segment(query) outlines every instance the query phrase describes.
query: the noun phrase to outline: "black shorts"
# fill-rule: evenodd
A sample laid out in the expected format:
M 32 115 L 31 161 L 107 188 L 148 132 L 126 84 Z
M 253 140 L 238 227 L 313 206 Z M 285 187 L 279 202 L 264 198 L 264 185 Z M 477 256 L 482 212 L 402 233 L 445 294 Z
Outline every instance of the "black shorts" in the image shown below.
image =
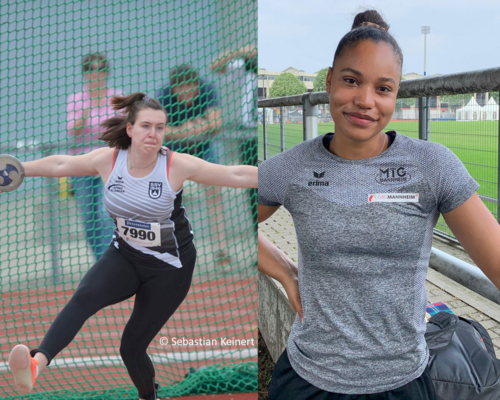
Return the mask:
M 420 377 L 399 388 L 380 393 L 368 394 L 359 394 L 355 395 L 334 393 L 325 391 L 312 385 L 297 374 L 290 364 L 286 348 L 276 363 L 268 389 L 268 400 L 437 400 L 436 393 L 427 367 Z

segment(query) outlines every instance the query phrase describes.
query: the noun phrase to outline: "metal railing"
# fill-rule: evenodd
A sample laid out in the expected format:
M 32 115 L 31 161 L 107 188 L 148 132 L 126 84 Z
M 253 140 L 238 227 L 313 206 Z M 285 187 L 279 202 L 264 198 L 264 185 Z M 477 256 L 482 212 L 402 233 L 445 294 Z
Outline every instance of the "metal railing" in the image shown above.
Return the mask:
M 480 93 L 498 92 L 500 88 L 500 68 L 489 69 L 402 81 L 398 93 L 398 99 L 407 99 L 418 98 L 418 139 L 431 141 L 431 126 L 432 112 L 429 99 L 434 96 L 457 95 L 468 95 Z M 268 159 L 270 147 L 281 152 L 286 150 L 287 133 L 285 127 L 292 125 L 285 123 L 285 107 L 301 106 L 302 122 L 302 140 L 308 140 L 318 135 L 318 105 L 329 103 L 329 96 L 327 92 L 313 92 L 299 95 L 259 100 L 258 105 L 262 111 L 260 120 L 259 147 L 259 161 Z M 453 135 L 463 135 L 472 136 L 474 141 L 493 139 L 487 143 L 485 149 L 475 149 L 458 146 L 448 146 L 457 153 L 466 150 L 478 152 L 479 157 L 493 156 L 491 165 L 481 164 L 482 160 L 463 163 L 481 172 L 481 178 L 474 178 L 491 190 L 487 194 L 479 193 L 480 198 L 484 201 L 500 223 L 500 204 L 498 200 L 500 196 L 500 151 L 500 138 L 498 120 L 500 113 L 500 107 L 497 103 L 493 120 L 488 121 L 488 127 L 493 128 L 494 134 L 478 134 L 446 132 L 438 132 Z M 279 144 L 277 144 L 276 132 L 273 137 L 275 144 L 269 143 L 269 125 L 266 110 L 270 108 L 279 109 Z M 445 229 L 435 229 L 434 233 L 456 241 L 442 221 L 439 225 L 444 225 Z M 470 113 L 471 120 L 480 123 L 486 113 L 478 108 L 478 112 Z M 486 173 L 492 170 L 496 170 L 493 179 L 484 177 Z M 299 124 L 294 126 L 293 130 L 297 133 Z M 417 103 L 413 110 L 417 113 Z M 448 117 L 453 112 L 448 112 Z M 456 124 L 462 123 L 456 120 Z

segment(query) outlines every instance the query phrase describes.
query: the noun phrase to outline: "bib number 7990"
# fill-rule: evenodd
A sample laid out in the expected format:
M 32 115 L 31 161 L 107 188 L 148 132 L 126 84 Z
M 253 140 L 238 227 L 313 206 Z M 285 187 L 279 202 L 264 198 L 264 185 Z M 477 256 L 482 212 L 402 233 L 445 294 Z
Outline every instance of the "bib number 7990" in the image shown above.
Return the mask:
M 122 238 L 127 241 L 144 247 L 155 247 L 161 245 L 160 227 L 160 223 L 148 223 L 132 220 L 128 220 L 121 218 L 117 218 L 117 227 Z
M 154 241 L 156 237 L 155 233 L 152 231 L 146 231 L 142 229 L 130 228 L 123 226 L 122 227 L 124 230 L 124 235 L 130 235 L 130 237 L 135 239 L 139 238 L 141 240 L 145 240 Z

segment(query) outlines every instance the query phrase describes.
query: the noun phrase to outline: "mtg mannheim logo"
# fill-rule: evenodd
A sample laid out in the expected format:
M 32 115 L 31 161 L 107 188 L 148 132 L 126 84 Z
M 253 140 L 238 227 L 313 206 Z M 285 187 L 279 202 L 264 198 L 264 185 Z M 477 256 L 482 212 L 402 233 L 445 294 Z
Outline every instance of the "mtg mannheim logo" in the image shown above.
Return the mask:
M 376 177 L 376 181 L 381 184 L 399 184 L 408 182 L 411 178 L 410 174 L 406 172 L 404 167 L 389 167 L 385 168 L 380 168 L 378 176 Z

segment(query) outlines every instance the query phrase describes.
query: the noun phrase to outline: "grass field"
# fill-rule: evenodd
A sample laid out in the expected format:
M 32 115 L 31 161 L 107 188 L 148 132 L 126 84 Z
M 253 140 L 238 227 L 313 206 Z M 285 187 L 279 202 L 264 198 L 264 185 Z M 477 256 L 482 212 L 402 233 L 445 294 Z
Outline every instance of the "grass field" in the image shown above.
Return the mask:
M 481 186 L 477 191 L 481 195 L 497 199 L 498 149 L 498 121 L 469 121 L 465 122 L 449 121 L 431 121 L 430 134 L 431 141 L 443 144 L 452 150 L 464 164 L 471 175 Z M 384 131 L 395 130 L 408 137 L 418 138 L 418 121 L 392 121 Z M 303 133 L 302 124 L 285 124 L 285 150 L 303 141 Z M 268 157 L 280 152 L 280 128 L 279 124 L 267 125 Z M 334 123 L 318 123 L 318 135 L 334 131 Z M 263 160 L 262 125 L 259 125 L 259 160 Z M 491 202 L 484 202 L 489 209 L 497 218 L 497 205 Z M 437 228 L 451 235 L 441 216 Z

